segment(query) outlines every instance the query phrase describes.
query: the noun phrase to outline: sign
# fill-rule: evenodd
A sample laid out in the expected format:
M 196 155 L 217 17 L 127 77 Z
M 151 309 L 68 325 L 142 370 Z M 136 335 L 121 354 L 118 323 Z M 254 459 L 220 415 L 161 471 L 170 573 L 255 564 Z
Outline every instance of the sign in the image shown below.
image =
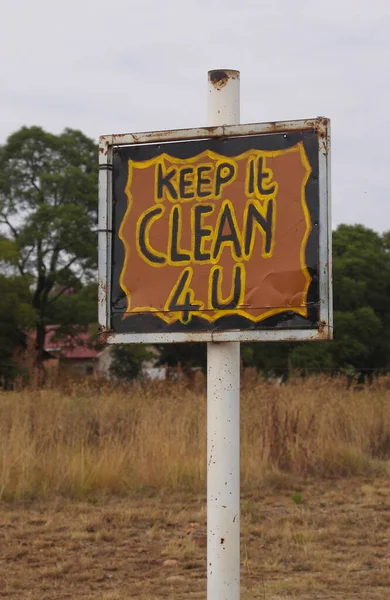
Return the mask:
M 330 338 L 332 334 L 330 291 L 330 244 L 328 172 L 329 150 L 329 122 L 324 118 L 309 121 L 209 128 L 160 133 L 102 137 L 100 141 L 100 238 L 99 243 L 100 323 L 109 341 L 172 342 L 178 341 L 316 339 Z

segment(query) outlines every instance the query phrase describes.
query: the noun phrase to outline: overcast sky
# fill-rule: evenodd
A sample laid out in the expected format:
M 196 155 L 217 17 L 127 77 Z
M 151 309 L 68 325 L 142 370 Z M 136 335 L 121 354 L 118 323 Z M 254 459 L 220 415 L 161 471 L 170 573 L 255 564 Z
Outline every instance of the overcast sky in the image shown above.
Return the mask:
M 215 0 L 65 0 L 2 0 L 0 28 L 0 108 L 0 142 L 23 125 L 38 125 L 56 134 L 66 127 L 77 128 L 95 139 L 102 134 L 200 126 L 207 123 L 207 70 L 217 68 L 233 68 L 241 71 L 241 123 L 328 116 L 332 121 L 332 185 L 333 223 L 362 223 L 379 231 L 390 230 L 390 0 Z

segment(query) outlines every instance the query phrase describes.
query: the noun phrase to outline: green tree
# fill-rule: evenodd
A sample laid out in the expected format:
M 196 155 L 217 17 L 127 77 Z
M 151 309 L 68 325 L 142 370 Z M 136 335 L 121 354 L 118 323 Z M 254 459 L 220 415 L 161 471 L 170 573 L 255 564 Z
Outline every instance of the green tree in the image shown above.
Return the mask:
M 334 363 L 343 367 L 351 366 L 359 372 L 387 366 L 386 362 L 389 357 L 388 348 L 386 350 L 384 361 L 379 361 L 378 348 L 382 346 L 381 334 L 383 329 L 380 317 L 376 314 L 372 307 L 362 307 L 350 312 L 335 312 L 335 325 L 336 333 L 333 348 Z M 390 341 L 387 337 L 387 345 Z
M 97 256 L 96 224 L 97 218 L 97 148 L 95 143 L 79 131 L 67 129 L 60 135 L 53 135 L 38 127 L 24 127 L 8 138 L 6 144 L 0 148 L 0 225 L 4 233 L 3 241 L 13 273 L 29 281 L 31 288 L 31 306 L 35 315 L 36 346 L 38 363 L 43 362 L 45 326 L 53 317 L 54 305 L 60 306 L 60 298 L 71 289 L 80 290 L 83 284 L 95 276 Z
M 158 364 L 163 366 L 174 367 L 179 366 L 186 375 L 190 375 L 194 367 L 200 367 L 204 370 L 206 369 L 207 357 L 207 348 L 205 343 L 191 343 L 165 344 L 157 345 L 159 356 Z
M 25 332 L 35 321 L 36 316 L 31 304 L 31 294 L 27 279 L 19 276 L 7 277 L 0 273 L 0 313 L 1 317 L 0 322 L 0 381 L 8 384 L 14 377 L 18 371 L 17 365 L 14 359 L 14 354 L 18 349 L 23 350 L 26 346 L 27 342 Z
M 241 345 L 241 359 L 244 367 L 253 367 L 267 375 L 272 376 L 287 376 L 288 372 L 289 360 L 292 344 L 287 342 L 269 342 L 265 343 L 259 342 L 253 342 L 249 343 L 245 343 Z
M 376 314 L 383 316 L 389 312 L 390 274 L 390 257 L 386 244 L 386 235 L 383 236 L 361 225 L 341 225 L 333 232 L 333 259 L 334 307 L 336 311 L 349 312 L 365 306 L 372 307 Z
M 333 265 L 335 328 L 333 348 L 334 362 L 340 367 L 351 366 L 360 372 L 369 371 L 373 369 L 387 369 L 390 363 L 390 255 L 387 242 L 388 234 L 381 235 L 361 225 L 339 225 L 333 236 Z
M 123 344 L 119 345 L 115 345 L 112 351 L 113 359 L 110 368 L 110 372 L 114 377 L 128 381 L 130 381 L 136 378 L 140 375 L 144 362 L 150 360 L 154 356 L 145 345 L 137 344 Z
M 60 295 L 58 297 L 54 303 L 49 304 L 47 311 L 46 318 L 47 324 L 59 324 L 63 332 L 70 335 L 75 325 L 83 327 L 96 322 L 97 314 L 97 282 L 89 282 L 83 285 L 80 283 L 74 288 L 70 288 Z M 59 289 L 54 289 L 50 296 L 58 295 Z
M 289 355 L 289 369 L 305 374 L 311 374 L 325 372 L 331 374 L 336 370 L 333 349 L 334 342 L 322 341 L 318 342 L 306 342 L 294 344 Z

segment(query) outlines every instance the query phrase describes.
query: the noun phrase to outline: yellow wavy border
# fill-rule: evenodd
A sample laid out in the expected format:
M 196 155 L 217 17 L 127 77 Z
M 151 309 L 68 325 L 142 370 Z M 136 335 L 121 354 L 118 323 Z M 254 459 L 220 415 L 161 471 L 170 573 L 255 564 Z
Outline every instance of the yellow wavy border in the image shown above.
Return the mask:
M 131 294 L 124 282 L 124 275 L 127 271 L 131 249 L 126 239 L 123 235 L 123 228 L 130 214 L 133 203 L 133 197 L 131 191 L 133 168 L 144 169 L 156 164 L 163 159 L 175 164 L 185 164 L 197 162 L 203 157 L 217 162 L 223 159 L 239 161 L 249 157 L 255 152 L 267 158 L 276 158 L 287 153 L 299 151 L 302 163 L 307 171 L 301 183 L 301 202 L 306 224 L 306 230 L 301 243 L 300 254 L 301 269 L 306 279 L 306 284 L 304 290 L 305 305 L 297 307 L 283 307 L 271 309 L 257 316 L 252 315 L 243 309 L 210 310 L 211 314 L 202 310 L 192 312 L 192 315 L 200 317 L 212 323 L 223 316 L 241 316 L 253 322 L 259 322 L 274 315 L 288 311 L 292 311 L 306 318 L 308 313 L 306 303 L 307 295 L 311 280 L 306 264 L 305 257 L 306 244 L 312 229 L 309 211 L 306 203 L 305 188 L 312 170 L 304 148 L 303 141 L 295 145 L 287 149 L 272 151 L 264 151 L 252 149 L 233 157 L 225 157 L 209 150 L 187 159 L 180 159 L 163 153 L 154 158 L 143 161 L 128 161 L 128 177 L 124 191 L 128 200 L 126 211 L 119 228 L 118 235 L 125 248 L 125 257 L 119 280 L 121 287 L 125 292 L 129 308 L 131 304 Z M 124 317 L 134 313 L 151 312 L 169 324 L 179 321 L 183 321 L 183 311 L 164 312 L 151 306 L 146 307 L 136 307 L 125 312 Z

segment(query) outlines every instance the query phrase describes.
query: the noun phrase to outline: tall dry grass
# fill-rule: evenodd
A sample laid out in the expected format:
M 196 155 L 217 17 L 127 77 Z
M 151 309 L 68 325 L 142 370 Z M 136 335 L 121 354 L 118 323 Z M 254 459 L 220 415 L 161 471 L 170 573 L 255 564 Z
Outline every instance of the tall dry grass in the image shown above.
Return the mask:
M 204 381 L 197 381 L 189 386 L 184 382 L 160 382 L 138 383 L 126 389 L 93 380 L 45 390 L 32 389 L 0 393 L 0 498 L 4 500 L 52 496 L 57 493 L 80 498 L 101 493 L 123 493 L 162 489 L 170 491 L 185 490 L 196 493 L 205 491 L 206 471 L 206 404 Z M 345 381 L 322 377 L 304 380 L 297 379 L 278 387 L 247 376 L 244 380 L 241 398 L 241 440 L 242 484 L 243 490 L 251 490 L 262 484 L 269 473 L 283 471 L 298 475 L 343 476 L 364 473 L 370 474 L 387 469 L 390 452 L 390 382 L 385 380 L 359 390 L 348 388 Z

